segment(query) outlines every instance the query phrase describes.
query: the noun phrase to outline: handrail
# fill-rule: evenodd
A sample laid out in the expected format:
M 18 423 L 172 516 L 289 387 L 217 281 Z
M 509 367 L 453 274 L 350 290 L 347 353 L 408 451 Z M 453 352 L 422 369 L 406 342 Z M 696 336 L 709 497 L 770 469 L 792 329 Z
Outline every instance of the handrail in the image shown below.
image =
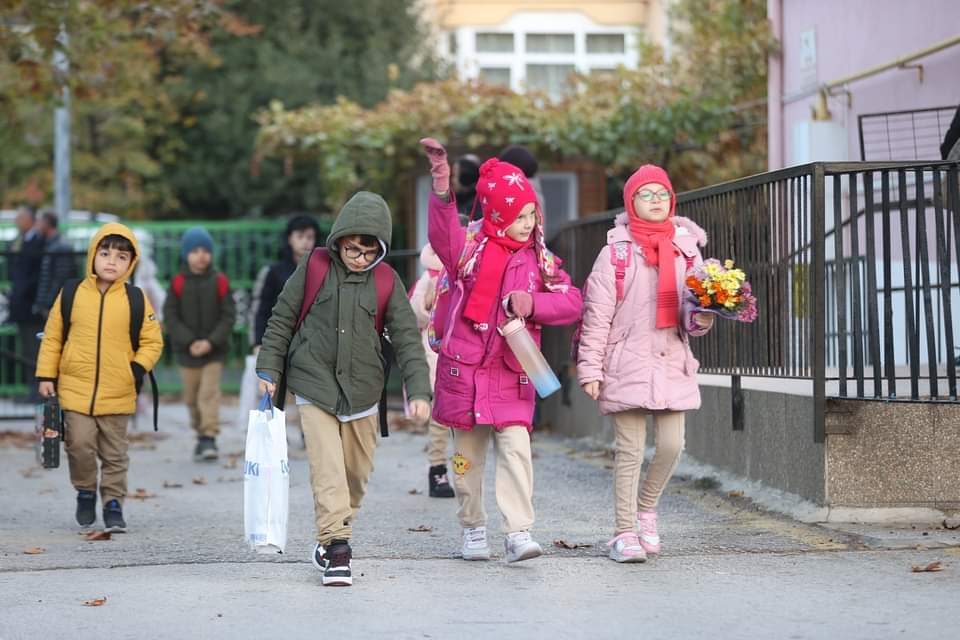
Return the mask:
M 930 46 L 907 55 L 901 56 L 888 63 L 881 64 L 836 80 L 822 84 L 818 90 L 819 98 L 814 115 L 814 120 L 830 120 L 830 114 L 827 104 L 827 98 L 832 95 L 831 90 L 870 77 L 891 69 L 902 67 L 913 61 L 954 46 L 960 45 L 960 35 L 956 35 Z

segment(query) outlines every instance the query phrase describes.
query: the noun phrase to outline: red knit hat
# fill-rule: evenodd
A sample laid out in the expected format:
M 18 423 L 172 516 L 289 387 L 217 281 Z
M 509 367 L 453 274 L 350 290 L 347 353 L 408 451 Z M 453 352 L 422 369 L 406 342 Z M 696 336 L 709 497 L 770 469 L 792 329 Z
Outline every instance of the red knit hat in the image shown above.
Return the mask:
M 536 193 L 532 186 L 519 168 L 511 164 L 491 157 L 480 166 L 480 176 L 476 186 L 477 198 L 484 216 L 484 226 L 501 233 L 515 221 L 523 207 L 531 203 L 538 204 Z
M 669 217 L 674 217 L 676 205 L 676 196 L 667 172 L 659 166 L 648 164 L 640 167 L 626 182 L 623 193 L 625 209 L 631 217 L 636 216 L 633 198 L 637 191 L 646 184 L 657 183 L 661 184 L 671 192 Z

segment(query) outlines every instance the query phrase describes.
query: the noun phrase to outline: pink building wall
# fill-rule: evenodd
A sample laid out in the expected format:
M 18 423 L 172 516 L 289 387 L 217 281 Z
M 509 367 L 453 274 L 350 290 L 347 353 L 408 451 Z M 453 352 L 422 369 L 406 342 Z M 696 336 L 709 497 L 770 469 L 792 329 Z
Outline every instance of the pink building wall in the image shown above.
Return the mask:
M 924 66 L 922 83 L 916 69 L 892 69 L 875 76 L 848 84 L 852 102 L 848 107 L 847 97 L 838 91 L 829 101 L 833 126 L 825 128 L 828 140 L 814 138 L 812 144 L 806 126 L 812 119 L 811 110 L 817 103 L 816 91 L 807 90 L 815 72 L 815 84 L 820 85 L 889 62 L 960 34 L 960 0 L 768 0 L 768 12 L 775 32 L 780 34 L 782 54 L 771 60 L 769 86 L 769 168 L 774 169 L 813 160 L 860 160 L 857 118 L 859 114 L 936 107 L 960 104 L 960 46 L 955 46 L 913 62 Z M 813 28 L 817 61 L 804 72 L 801 57 L 801 33 Z

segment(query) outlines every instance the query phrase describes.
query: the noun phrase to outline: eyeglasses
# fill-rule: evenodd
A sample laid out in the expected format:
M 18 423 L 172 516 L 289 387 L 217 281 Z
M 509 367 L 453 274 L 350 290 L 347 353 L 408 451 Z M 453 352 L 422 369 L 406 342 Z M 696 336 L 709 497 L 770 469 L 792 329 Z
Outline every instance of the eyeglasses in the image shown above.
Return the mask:
M 348 246 L 344 248 L 345 255 L 350 259 L 356 260 L 362 257 L 367 262 L 371 262 L 377 258 L 380 253 L 380 249 L 363 250 L 363 249 L 352 246 Z
M 668 190 L 664 189 L 656 192 L 646 189 L 638 191 L 637 195 L 642 202 L 652 202 L 655 198 L 663 202 L 670 200 L 672 193 Z

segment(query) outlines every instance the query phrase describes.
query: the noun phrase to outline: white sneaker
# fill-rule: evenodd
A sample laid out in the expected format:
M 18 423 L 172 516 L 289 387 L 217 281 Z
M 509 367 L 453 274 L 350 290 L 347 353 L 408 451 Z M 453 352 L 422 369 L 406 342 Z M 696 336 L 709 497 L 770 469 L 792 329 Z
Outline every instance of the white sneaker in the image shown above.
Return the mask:
M 541 556 L 543 552 L 539 544 L 533 540 L 528 531 L 521 531 L 507 534 L 505 541 L 505 560 L 509 563 L 527 560 Z
M 463 528 L 463 537 L 462 556 L 464 560 L 472 561 L 477 560 L 490 560 L 490 549 L 487 540 L 486 531 L 485 527 Z

